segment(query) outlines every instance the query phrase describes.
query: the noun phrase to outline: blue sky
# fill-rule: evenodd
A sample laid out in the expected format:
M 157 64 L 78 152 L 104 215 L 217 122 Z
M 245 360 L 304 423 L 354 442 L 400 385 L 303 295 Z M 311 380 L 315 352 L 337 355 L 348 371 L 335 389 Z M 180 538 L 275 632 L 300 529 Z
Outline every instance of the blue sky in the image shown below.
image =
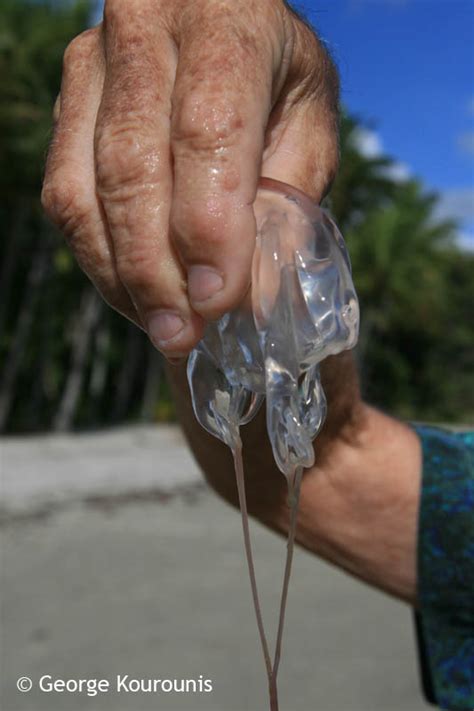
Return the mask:
M 329 47 L 338 64 L 341 76 L 343 101 L 350 110 L 369 122 L 373 129 L 363 136 L 367 152 L 386 151 L 400 162 L 400 173 L 408 172 L 421 178 L 428 187 L 438 190 L 443 196 L 440 213 L 453 215 L 461 220 L 462 240 L 474 249 L 474 0 L 308 0 L 294 3 L 317 28 Z
M 340 69 L 343 101 L 349 110 L 368 122 L 371 128 L 362 135 L 364 149 L 370 153 L 387 152 L 397 160 L 400 177 L 408 174 L 418 176 L 429 188 L 441 192 L 440 216 L 454 216 L 460 220 L 462 242 L 474 250 L 474 0 L 295 0 L 293 4 L 300 9 L 317 28 L 329 47 Z

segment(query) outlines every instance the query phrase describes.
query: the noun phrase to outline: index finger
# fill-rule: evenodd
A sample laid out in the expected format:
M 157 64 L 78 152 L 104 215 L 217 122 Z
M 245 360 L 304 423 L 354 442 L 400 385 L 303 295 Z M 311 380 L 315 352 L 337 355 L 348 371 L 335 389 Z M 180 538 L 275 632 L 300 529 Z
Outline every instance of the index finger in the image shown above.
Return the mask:
M 172 186 L 172 176 L 169 149 L 169 105 L 173 82 L 174 48 L 158 4 L 152 0 L 115 0 L 105 5 L 105 27 L 106 71 L 102 99 L 97 118 L 95 138 L 96 177 L 97 191 L 104 209 L 113 244 L 117 272 L 154 344 L 169 357 L 186 354 L 202 336 L 203 320 L 189 307 L 183 270 L 169 241 L 169 210 Z

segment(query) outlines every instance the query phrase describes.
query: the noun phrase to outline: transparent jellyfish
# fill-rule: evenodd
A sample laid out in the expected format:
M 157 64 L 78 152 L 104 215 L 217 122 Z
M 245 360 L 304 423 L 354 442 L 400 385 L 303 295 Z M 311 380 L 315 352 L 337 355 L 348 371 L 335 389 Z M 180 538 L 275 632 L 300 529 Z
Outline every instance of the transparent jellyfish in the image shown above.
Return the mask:
M 323 424 L 326 414 L 326 399 L 321 385 L 319 365 L 324 358 L 353 347 L 357 341 L 359 321 L 358 301 L 352 281 L 349 258 L 341 235 L 329 217 L 306 196 L 290 186 L 267 179 L 262 179 L 254 206 L 257 234 L 252 266 L 251 290 L 239 307 L 208 326 L 203 338 L 188 360 L 188 377 L 195 415 L 204 428 L 227 444 L 233 452 L 247 561 L 256 617 L 267 673 L 271 711 L 278 711 L 277 675 L 280 661 L 285 612 L 295 538 L 300 487 L 303 469 L 314 464 L 313 441 Z M 262 619 L 249 532 L 239 427 L 254 417 L 265 399 L 267 429 L 276 463 L 287 479 L 290 513 L 287 551 L 274 656 L 272 661 Z
M 327 214 L 300 191 L 277 181 L 262 179 L 254 206 L 257 226 L 257 235 L 252 267 L 251 294 L 237 309 L 208 326 L 203 338 L 191 355 L 188 364 L 188 376 L 196 417 L 204 428 L 231 446 L 235 445 L 239 426 L 251 420 L 265 398 L 267 428 L 277 466 L 288 477 L 292 477 L 296 466 L 310 467 L 314 462 L 313 442 L 326 417 L 326 401 L 320 380 L 319 365 L 324 358 L 355 346 L 358 335 L 359 315 L 358 302 L 351 276 L 350 262 L 342 236 Z

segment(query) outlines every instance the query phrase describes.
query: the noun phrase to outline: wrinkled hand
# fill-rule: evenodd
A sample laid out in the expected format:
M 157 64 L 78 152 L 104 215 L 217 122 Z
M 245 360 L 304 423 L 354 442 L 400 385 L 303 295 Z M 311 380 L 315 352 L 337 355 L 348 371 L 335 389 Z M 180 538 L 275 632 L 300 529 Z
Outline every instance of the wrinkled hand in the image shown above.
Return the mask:
M 337 74 L 323 46 L 312 31 L 280 0 L 107 0 L 103 24 L 76 37 L 66 49 L 60 97 L 55 108 L 55 132 L 48 158 L 42 198 L 47 215 L 62 229 L 80 265 L 110 305 L 145 329 L 156 346 L 169 358 L 185 355 L 200 340 L 206 320 L 217 318 L 240 302 L 248 288 L 256 225 L 252 208 L 260 175 L 292 183 L 320 202 L 337 170 Z

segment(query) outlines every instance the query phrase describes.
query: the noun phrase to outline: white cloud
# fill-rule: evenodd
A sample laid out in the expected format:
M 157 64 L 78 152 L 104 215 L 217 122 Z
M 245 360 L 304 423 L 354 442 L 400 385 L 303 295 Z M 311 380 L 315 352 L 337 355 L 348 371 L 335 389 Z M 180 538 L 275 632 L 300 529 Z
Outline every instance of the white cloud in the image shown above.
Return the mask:
M 448 189 L 440 193 L 435 212 L 435 220 L 453 219 L 459 221 L 461 227 L 456 240 L 460 248 L 470 251 L 474 251 L 474 187 Z M 368 158 L 376 158 L 384 153 L 383 142 L 378 132 L 360 126 L 354 133 L 354 142 L 359 151 Z M 395 161 L 392 165 L 384 169 L 382 173 L 393 180 L 402 182 L 409 179 L 413 174 L 408 164 Z M 464 141 L 463 148 L 474 155 L 474 131 L 463 136 Z
M 465 153 L 469 155 L 474 155 L 474 131 L 467 131 L 459 136 L 457 142 L 460 149 Z
M 383 170 L 384 175 L 385 175 L 389 178 L 395 182 L 403 182 L 409 180 L 412 176 L 412 172 L 410 168 L 406 163 L 400 162 L 395 162 Z
M 460 231 L 457 236 L 456 241 L 457 245 L 462 249 L 470 252 L 474 252 L 474 231 Z
M 362 127 L 358 127 L 354 132 L 354 142 L 357 149 L 367 158 L 375 158 L 382 155 L 384 152 L 383 142 L 378 132 Z M 410 167 L 405 163 L 395 161 L 389 166 L 379 171 L 385 176 L 396 182 L 402 182 L 409 179 L 412 174 Z
M 470 252 L 474 252 L 474 187 L 472 188 L 463 188 L 446 190 L 440 194 L 440 199 L 435 212 L 435 218 L 440 220 L 449 219 L 459 220 L 460 228 L 457 233 L 456 240 L 457 245 L 462 249 Z
M 367 158 L 374 158 L 382 154 L 383 150 L 383 144 L 379 134 L 375 131 L 361 127 L 359 127 L 354 131 L 353 135 L 356 148 Z
M 464 222 L 468 222 L 474 224 L 474 186 L 467 188 L 462 188 L 446 190 L 440 194 L 440 200 L 436 212 L 436 216 L 440 219 L 453 218 Z

